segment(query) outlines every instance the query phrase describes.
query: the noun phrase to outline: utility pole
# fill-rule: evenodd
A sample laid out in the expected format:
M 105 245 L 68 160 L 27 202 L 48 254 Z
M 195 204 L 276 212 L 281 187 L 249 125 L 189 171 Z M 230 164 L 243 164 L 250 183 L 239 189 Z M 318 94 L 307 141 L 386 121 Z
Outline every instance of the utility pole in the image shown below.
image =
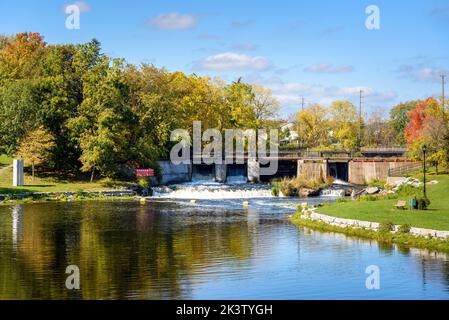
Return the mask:
M 445 77 L 446 77 L 445 75 L 441 75 L 442 81 L 442 104 L 444 110 L 445 107 Z
M 298 134 L 298 147 L 300 147 L 301 149 L 302 143 L 300 133 L 301 133 L 300 130 L 300 119 L 296 119 L 298 120 L 297 126 Z M 301 111 L 304 111 L 304 107 L 305 101 L 304 97 L 301 97 Z
M 359 110 L 359 130 L 358 141 L 358 145 L 359 151 L 361 150 L 362 136 L 362 108 L 363 90 L 360 90 Z

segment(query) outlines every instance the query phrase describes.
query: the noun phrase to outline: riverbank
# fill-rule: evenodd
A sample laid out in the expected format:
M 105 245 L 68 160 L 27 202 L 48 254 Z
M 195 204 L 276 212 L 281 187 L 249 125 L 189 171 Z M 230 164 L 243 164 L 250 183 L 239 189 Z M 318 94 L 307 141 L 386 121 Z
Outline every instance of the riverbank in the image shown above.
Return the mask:
M 396 232 L 386 231 L 382 225 L 377 231 L 372 229 L 357 227 L 345 227 L 329 224 L 329 223 L 317 220 L 312 220 L 303 216 L 298 212 L 290 217 L 291 222 L 300 227 L 304 227 L 327 233 L 341 233 L 351 237 L 375 240 L 381 243 L 391 244 L 395 244 L 401 247 L 410 248 L 426 249 L 432 251 L 444 252 L 449 254 L 449 239 L 444 240 L 439 238 L 410 235 L 406 230 L 399 230 Z
M 138 198 L 135 192 L 130 190 L 109 190 L 111 191 L 89 192 L 84 191 L 72 192 L 48 192 L 42 193 L 40 192 L 27 194 L 5 195 L 0 195 L 0 206 L 5 205 L 12 205 L 26 203 L 34 203 L 57 202 L 94 201 L 115 201 L 136 200 Z
M 397 225 L 408 225 L 412 227 L 440 230 L 449 230 L 449 202 L 447 197 L 447 193 L 449 189 L 449 175 L 432 175 L 428 177 L 428 181 L 435 180 L 437 184 L 427 184 L 427 195 L 431 202 L 430 207 L 426 210 L 419 210 L 397 209 L 395 206 L 400 199 L 408 203 L 408 199 L 414 197 L 411 195 L 394 194 L 386 196 L 372 196 L 355 200 L 345 200 L 334 203 L 324 204 L 318 208 L 315 212 L 339 218 L 350 219 L 381 223 L 388 222 Z M 415 192 L 418 197 L 421 196 L 422 188 L 417 188 Z
M 15 196 L 27 194 L 42 193 L 57 193 L 70 192 L 74 193 L 81 192 L 105 192 L 113 190 L 125 190 L 136 186 L 137 184 L 132 182 L 126 181 L 107 179 L 107 178 L 95 180 L 94 182 L 90 182 L 90 178 L 87 176 L 61 176 L 55 173 L 37 176 L 33 179 L 27 171 L 24 176 L 25 181 L 25 185 L 21 187 L 12 187 L 12 179 L 13 169 L 10 165 L 10 159 L 4 156 L 0 156 L 0 194 Z
M 370 197 L 366 199 L 352 200 L 346 200 L 334 203 L 325 203 L 305 214 L 298 212 L 291 217 L 291 221 L 297 225 L 328 232 L 337 232 L 352 236 L 376 240 L 382 242 L 393 243 L 403 246 L 420 248 L 449 253 L 449 214 L 449 202 L 446 195 L 449 188 L 449 177 L 445 175 L 433 175 L 430 179 L 439 183 L 428 185 L 427 192 L 431 204 L 428 210 L 406 210 L 394 208 L 399 199 L 405 201 L 412 196 L 404 196 L 400 194 L 386 197 L 384 196 Z M 418 187 L 416 192 L 422 192 Z

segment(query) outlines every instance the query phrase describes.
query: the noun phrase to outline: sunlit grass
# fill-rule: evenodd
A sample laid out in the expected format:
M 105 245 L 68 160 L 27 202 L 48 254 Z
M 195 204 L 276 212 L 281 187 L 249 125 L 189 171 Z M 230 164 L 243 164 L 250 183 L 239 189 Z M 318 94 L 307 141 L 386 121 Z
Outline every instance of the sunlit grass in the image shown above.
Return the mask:
M 92 183 L 86 179 L 62 179 L 55 177 L 42 177 L 36 176 L 34 181 L 30 175 L 25 174 L 25 187 L 12 187 L 12 168 L 9 168 L 0 173 L 0 194 L 19 194 L 37 192 L 75 192 L 83 190 L 84 191 L 98 191 L 111 190 L 131 185 L 131 183 L 123 181 L 113 181 L 109 179 L 103 179 L 92 182 Z
M 449 230 L 449 176 L 445 175 L 428 175 L 428 181 L 436 179 L 439 183 L 435 185 L 427 185 L 427 195 L 431 202 L 429 209 L 424 211 L 414 210 L 407 210 L 396 209 L 395 206 L 398 200 L 408 200 L 407 197 L 396 199 L 372 201 L 353 201 L 331 204 L 318 209 L 317 212 L 333 216 L 350 219 L 354 219 L 375 222 L 392 222 L 395 224 L 408 224 L 412 226 L 440 230 Z

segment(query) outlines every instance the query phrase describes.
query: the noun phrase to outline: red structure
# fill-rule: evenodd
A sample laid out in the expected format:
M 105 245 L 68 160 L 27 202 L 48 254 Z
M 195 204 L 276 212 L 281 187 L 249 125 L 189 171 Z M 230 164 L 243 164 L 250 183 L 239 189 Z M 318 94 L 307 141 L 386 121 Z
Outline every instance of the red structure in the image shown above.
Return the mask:
M 155 176 L 155 172 L 154 169 L 136 169 L 136 176 L 139 177 L 150 177 Z

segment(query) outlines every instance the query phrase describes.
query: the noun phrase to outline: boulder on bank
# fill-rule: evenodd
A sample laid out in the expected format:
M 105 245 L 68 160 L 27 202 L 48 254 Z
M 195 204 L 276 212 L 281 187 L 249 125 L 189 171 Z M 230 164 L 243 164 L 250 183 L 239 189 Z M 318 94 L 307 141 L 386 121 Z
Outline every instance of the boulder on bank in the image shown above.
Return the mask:
M 369 195 L 371 195 L 379 193 L 381 191 L 380 188 L 376 187 L 369 187 L 365 189 L 365 192 Z
M 387 177 L 386 184 L 388 186 L 392 187 L 396 187 L 400 185 L 405 183 L 407 180 L 407 178 L 403 177 Z
M 312 197 L 319 196 L 320 194 L 321 189 L 316 189 L 304 188 L 300 188 L 298 192 L 299 196 L 302 198 Z

